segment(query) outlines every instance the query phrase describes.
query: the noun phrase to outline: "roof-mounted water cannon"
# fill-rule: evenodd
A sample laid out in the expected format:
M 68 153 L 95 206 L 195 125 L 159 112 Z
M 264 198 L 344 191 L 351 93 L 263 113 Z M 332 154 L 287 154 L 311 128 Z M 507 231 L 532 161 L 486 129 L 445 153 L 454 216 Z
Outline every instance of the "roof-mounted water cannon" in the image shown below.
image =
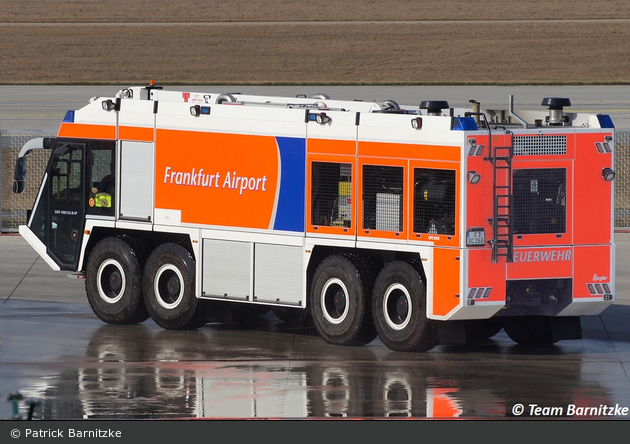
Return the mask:
M 563 112 L 563 108 L 567 106 L 571 106 L 570 99 L 566 98 L 544 98 L 541 104 L 543 106 L 547 106 L 549 110 L 549 114 L 545 119 L 549 126 L 561 126 L 569 122 L 568 116 L 565 116 Z
M 421 101 L 419 108 L 427 110 L 427 115 L 434 116 L 442 116 L 442 109 L 448 109 L 449 105 L 447 101 L 431 100 L 427 101 Z

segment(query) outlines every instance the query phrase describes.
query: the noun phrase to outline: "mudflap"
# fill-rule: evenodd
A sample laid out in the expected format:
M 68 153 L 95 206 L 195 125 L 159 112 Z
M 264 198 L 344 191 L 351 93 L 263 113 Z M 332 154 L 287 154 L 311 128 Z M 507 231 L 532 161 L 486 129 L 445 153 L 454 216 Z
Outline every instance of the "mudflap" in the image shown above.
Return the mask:
M 552 341 L 555 342 L 562 340 L 582 339 L 581 318 L 578 316 L 571 316 L 567 317 L 556 317 L 550 318 L 550 322 Z

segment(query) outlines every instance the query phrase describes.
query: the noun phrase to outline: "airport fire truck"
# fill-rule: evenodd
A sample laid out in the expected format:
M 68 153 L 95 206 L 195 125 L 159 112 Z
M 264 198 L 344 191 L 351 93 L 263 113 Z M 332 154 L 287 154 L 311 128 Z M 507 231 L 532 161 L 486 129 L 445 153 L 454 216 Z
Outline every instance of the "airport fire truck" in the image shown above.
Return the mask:
M 279 97 L 227 93 L 170 91 L 154 84 L 127 88 L 108 98 L 93 97 L 85 107 L 67 112 L 56 137 L 32 139 L 22 148 L 16 163 L 14 192 L 24 189 L 26 155 L 36 149 L 50 149 L 50 159 L 27 223 L 19 232 L 54 270 L 63 270 L 85 279 L 87 297 L 95 314 L 107 324 L 135 324 L 150 319 L 164 329 L 200 329 L 221 304 L 270 311 L 287 321 L 293 313 L 306 313 L 322 339 L 335 345 L 363 345 L 377 338 L 394 351 L 426 351 L 438 345 L 481 341 L 503 331 L 518 344 L 547 344 L 581 337 L 581 316 L 599 314 L 614 301 L 613 167 L 614 125 L 609 115 L 568 112 L 569 98 L 543 97 L 540 110 L 514 111 L 514 97 L 509 95 L 506 109 L 485 109 L 474 99 L 460 110 L 441 100 L 424 100 L 412 106 L 389 100 L 378 102 L 332 100 L 327 95 Z

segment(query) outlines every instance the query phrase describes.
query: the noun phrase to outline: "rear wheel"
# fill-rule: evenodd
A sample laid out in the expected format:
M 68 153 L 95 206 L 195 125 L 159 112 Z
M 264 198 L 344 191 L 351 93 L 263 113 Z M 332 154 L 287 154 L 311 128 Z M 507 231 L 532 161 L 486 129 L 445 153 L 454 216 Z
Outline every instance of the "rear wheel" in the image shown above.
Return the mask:
M 408 263 L 400 261 L 395 261 L 385 266 L 378 276 L 374 285 L 373 304 L 373 313 L 375 326 L 380 338 L 387 347 L 395 351 L 409 352 L 414 351 L 425 351 L 433 347 L 432 331 L 430 323 L 426 316 L 426 302 L 425 287 L 419 274 L 413 266 Z
M 502 330 L 503 326 L 499 320 L 493 319 L 486 319 L 482 320 L 470 320 L 464 321 L 464 325 L 467 343 L 474 344 L 488 340 L 497 334 Z
M 510 339 L 521 345 L 532 346 L 549 345 L 555 343 L 552 336 L 551 322 L 550 318 L 543 316 L 519 316 L 504 319 L 504 330 Z
M 146 265 L 143 280 L 143 289 L 146 306 L 152 319 L 161 327 L 169 330 L 194 329 L 204 325 L 203 312 L 197 310 L 199 301 L 195 295 L 195 265 L 193 257 L 185 248 L 178 244 L 167 243 L 159 246 L 150 255 Z
M 365 287 L 368 278 L 361 275 L 358 268 L 346 257 L 335 255 L 327 258 L 319 265 L 313 278 L 311 293 L 311 310 L 313 321 L 318 332 L 327 342 L 337 345 L 363 345 L 372 341 L 376 336 L 370 316 L 369 295 Z
M 138 249 L 131 246 L 133 242 L 114 237 L 108 237 L 97 243 L 89 256 L 86 269 L 86 291 L 89 303 L 95 314 L 103 321 L 110 324 L 135 324 L 145 321 L 149 316 L 142 297 L 141 274 L 141 267 L 138 255 Z

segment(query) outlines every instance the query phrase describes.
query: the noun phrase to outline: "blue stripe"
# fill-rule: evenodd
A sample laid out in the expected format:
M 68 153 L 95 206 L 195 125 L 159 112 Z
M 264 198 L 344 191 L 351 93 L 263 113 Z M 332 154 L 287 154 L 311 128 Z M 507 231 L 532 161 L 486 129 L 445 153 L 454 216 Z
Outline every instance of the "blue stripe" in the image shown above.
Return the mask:
M 305 174 L 306 146 L 305 139 L 301 138 L 277 137 L 276 138 L 280 153 L 281 171 L 281 179 L 279 197 L 273 229 L 278 230 L 303 232 L 305 229 Z

